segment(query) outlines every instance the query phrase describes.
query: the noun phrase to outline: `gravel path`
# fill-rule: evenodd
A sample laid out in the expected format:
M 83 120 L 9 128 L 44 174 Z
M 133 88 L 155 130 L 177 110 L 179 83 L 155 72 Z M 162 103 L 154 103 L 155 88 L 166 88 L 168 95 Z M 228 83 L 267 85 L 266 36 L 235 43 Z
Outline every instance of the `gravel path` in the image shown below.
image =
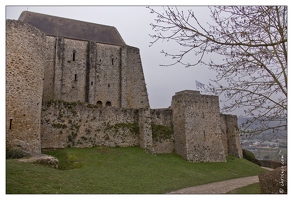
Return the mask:
M 170 193 L 167 194 L 225 194 L 238 188 L 244 187 L 251 184 L 258 183 L 259 181 L 258 176 L 249 176 L 251 177 L 247 177 L 234 179 L 207 184 L 191 187 L 185 188 L 170 192 Z M 273 169 L 265 167 L 261 167 L 269 171 L 272 171 Z
M 235 179 L 217 182 L 187 188 L 181 189 L 167 193 L 170 194 L 226 194 L 226 193 L 238 188 L 246 186 L 254 183 L 258 183 L 259 181 L 258 176 L 252 176 L 248 177 L 240 178 Z

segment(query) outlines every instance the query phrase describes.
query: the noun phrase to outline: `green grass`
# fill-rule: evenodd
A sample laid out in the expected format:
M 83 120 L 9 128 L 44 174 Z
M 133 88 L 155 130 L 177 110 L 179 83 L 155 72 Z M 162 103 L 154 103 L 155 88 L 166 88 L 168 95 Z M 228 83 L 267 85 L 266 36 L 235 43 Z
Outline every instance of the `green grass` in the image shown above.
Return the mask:
M 255 184 L 251 184 L 247 186 L 236 189 L 228 193 L 229 194 L 261 194 L 260 189 L 259 183 L 253 183 Z
M 259 174 L 263 169 L 256 165 L 244 159 L 240 159 L 233 157 L 227 157 L 227 163 L 191 163 L 186 161 L 176 154 L 160 154 L 155 156 L 150 154 L 145 153 L 143 149 L 136 147 L 123 148 L 96 147 L 79 149 L 72 148 L 48 152 L 46 153 L 59 158 L 59 170 L 36 164 L 30 163 L 21 163 L 14 159 L 6 160 L 6 193 L 10 194 L 15 193 L 19 194 L 36 193 L 42 194 L 47 193 L 71 194 L 75 193 L 82 194 L 154 194 L 166 193 L 178 189 L 213 182 Z

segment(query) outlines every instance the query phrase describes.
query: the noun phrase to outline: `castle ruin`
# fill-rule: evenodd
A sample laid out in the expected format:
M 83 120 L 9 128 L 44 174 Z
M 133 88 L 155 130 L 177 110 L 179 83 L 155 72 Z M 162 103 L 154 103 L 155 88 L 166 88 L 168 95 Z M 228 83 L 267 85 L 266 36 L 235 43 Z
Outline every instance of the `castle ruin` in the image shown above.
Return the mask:
M 126 45 L 116 28 L 112 27 L 26 11 L 24 10 L 18 20 L 6 20 L 6 148 L 18 148 L 29 153 L 40 153 L 42 149 L 75 147 L 80 148 L 98 146 L 139 146 L 152 153 L 170 153 L 175 152 L 190 162 L 225 162 L 227 154 L 243 158 L 238 133 L 237 116 L 220 114 L 219 97 L 211 95 L 201 95 L 200 92 L 187 90 L 175 93 L 170 108 L 162 109 L 150 109 L 139 49 Z

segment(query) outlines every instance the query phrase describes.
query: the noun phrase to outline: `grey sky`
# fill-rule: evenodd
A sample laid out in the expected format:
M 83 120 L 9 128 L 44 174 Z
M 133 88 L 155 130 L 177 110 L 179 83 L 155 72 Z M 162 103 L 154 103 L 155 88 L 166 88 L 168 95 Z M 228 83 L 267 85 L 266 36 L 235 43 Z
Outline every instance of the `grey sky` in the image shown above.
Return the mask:
M 153 33 L 153 32 L 149 24 L 153 22 L 155 15 L 149 13 L 149 10 L 144 6 L 59 6 L 6 6 L 6 19 L 18 19 L 22 11 L 26 10 L 46 14 L 85 21 L 100 24 L 108 25 L 116 27 L 127 44 L 139 48 L 142 61 L 149 99 L 151 108 L 166 108 L 170 106 L 172 97 L 176 92 L 187 89 L 192 90 L 196 90 L 195 80 L 205 84 L 207 84 L 210 78 L 214 77 L 215 73 L 203 67 L 194 67 L 186 68 L 179 65 L 168 67 L 161 67 L 160 64 L 168 64 L 172 61 L 159 52 L 163 49 L 176 50 L 179 46 L 164 42 L 165 43 L 160 42 L 149 48 L 149 46 L 151 39 L 148 35 Z M 209 19 L 209 15 L 207 7 L 189 6 L 188 9 L 192 8 L 200 18 L 204 22 Z M 191 63 L 193 58 L 194 57 L 189 57 Z M 156 10 L 162 8 L 157 6 Z

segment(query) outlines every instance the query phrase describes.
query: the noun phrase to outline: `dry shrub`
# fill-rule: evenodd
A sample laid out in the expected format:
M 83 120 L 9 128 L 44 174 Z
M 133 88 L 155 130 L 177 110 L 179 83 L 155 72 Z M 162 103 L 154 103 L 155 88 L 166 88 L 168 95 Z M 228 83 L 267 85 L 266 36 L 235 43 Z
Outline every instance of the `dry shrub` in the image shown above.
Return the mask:
M 287 194 L 287 168 L 286 166 L 282 166 L 272 171 L 264 173 L 259 174 L 259 178 L 260 186 L 261 193 L 266 194 Z

